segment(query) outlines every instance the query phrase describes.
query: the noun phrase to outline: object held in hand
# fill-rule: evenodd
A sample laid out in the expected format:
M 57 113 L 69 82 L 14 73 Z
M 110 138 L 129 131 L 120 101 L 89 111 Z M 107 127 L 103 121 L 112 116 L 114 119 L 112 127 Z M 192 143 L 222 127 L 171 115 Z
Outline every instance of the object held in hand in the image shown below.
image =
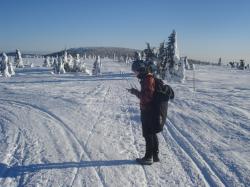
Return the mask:
M 130 92 L 132 94 L 136 94 L 137 90 L 135 88 L 126 89 L 129 91 L 127 92 Z

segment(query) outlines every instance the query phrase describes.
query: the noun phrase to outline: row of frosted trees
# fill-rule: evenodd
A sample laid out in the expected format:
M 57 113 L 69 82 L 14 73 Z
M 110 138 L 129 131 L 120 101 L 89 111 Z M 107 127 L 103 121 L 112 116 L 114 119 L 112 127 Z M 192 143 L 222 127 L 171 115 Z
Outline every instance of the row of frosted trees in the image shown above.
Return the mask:
M 240 60 L 240 62 L 229 62 L 229 66 L 230 64 L 231 68 L 235 68 L 240 70 L 249 69 L 250 69 L 250 65 L 245 63 L 245 61 L 244 60 Z
M 16 53 L 14 61 L 14 65 L 13 67 L 13 64 L 9 57 L 5 54 L 7 53 L 2 53 L 2 60 L 0 62 L 0 75 L 4 76 L 5 77 L 10 77 L 14 75 L 15 75 L 15 73 L 14 68 L 15 67 L 18 68 L 22 68 L 24 67 L 23 62 L 23 61 L 20 50 L 19 51 L 17 48 Z
M 78 53 L 74 59 L 71 54 L 67 54 L 66 50 L 63 55 L 59 57 L 51 57 L 47 56 L 44 61 L 43 66 L 46 67 L 53 67 L 53 73 L 60 74 L 62 74 L 68 72 L 82 72 L 86 73 L 90 75 L 100 75 L 101 73 L 101 69 L 102 65 L 100 56 L 96 56 L 93 64 L 93 68 L 92 71 L 87 69 L 85 62 L 81 59 L 80 58 L 79 54 Z M 9 77 L 10 77 L 16 74 L 15 73 L 14 69 L 17 68 L 23 68 L 24 66 L 22 56 L 20 50 L 16 50 L 16 54 L 15 56 L 14 63 L 12 63 L 13 60 L 9 58 L 6 54 L 7 53 L 2 53 L 0 63 L 0 76 Z
M 46 67 L 53 67 L 53 69 L 54 73 L 58 74 L 62 74 L 68 72 L 82 72 L 86 73 L 90 75 L 100 75 L 101 73 L 101 61 L 100 56 L 96 56 L 96 58 L 94 62 L 92 71 L 88 70 L 86 65 L 84 61 L 80 58 L 79 54 L 76 54 L 76 56 L 74 59 L 70 53 L 69 55 L 65 49 L 63 56 L 57 57 L 50 57 L 48 56 L 45 58 L 43 66 Z

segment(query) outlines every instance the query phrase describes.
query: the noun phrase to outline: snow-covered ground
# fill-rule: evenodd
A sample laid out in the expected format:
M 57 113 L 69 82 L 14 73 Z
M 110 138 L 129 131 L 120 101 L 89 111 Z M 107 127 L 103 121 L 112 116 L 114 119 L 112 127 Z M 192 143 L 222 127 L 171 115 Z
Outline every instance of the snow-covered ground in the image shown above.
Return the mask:
M 116 186 L 242 186 L 250 186 L 250 71 L 233 70 L 223 67 L 199 66 L 195 72 L 195 83 L 193 79 L 193 71 L 187 71 L 187 80 L 184 84 L 168 83 L 174 88 L 176 97 L 169 105 L 168 120 L 162 133 L 158 134 L 160 145 L 160 163 L 155 163 L 151 166 L 140 166 L 134 161 L 136 157 L 143 156 L 145 143 L 141 134 L 140 113 L 138 100 L 125 90 L 132 85 L 139 87 L 138 81 L 131 72 L 128 65 L 112 62 L 107 60 L 103 62 L 103 76 L 89 76 L 83 73 L 51 74 L 52 69 L 40 67 L 43 61 L 35 60 L 33 68 L 16 69 L 16 75 L 8 79 L 0 76 L 0 186 Z M 92 61 L 87 64 L 92 68 Z M 30 64 L 33 59 L 28 59 Z

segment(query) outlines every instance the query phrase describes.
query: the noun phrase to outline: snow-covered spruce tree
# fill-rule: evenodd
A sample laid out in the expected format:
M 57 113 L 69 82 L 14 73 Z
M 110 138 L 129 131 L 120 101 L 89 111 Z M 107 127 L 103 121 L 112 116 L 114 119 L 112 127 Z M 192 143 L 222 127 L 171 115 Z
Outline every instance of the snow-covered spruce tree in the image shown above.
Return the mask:
M 50 61 L 50 67 L 52 67 L 54 62 L 54 58 L 56 57 L 51 56 L 50 59 L 49 63 Z
M 74 66 L 73 62 L 73 58 L 70 53 L 69 55 L 68 53 L 68 56 L 66 51 L 63 58 L 64 68 L 66 72 L 71 72 L 73 69 L 73 64 Z M 67 58 L 66 56 L 67 54 Z
M 1 69 L 1 73 L 2 73 L 4 77 L 11 77 L 11 74 L 9 72 L 8 60 L 8 56 L 4 53 L 2 55 Z
M 184 63 L 184 61 L 180 59 L 179 53 L 177 45 L 177 35 L 174 29 L 173 31 L 169 37 L 169 39 L 167 45 L 167 53 L 166 57 L 167 57 L 165 69 L 166 69 L 166 76 L 168 80 L 183 81 L 183 80 L 185 77 L 185 71 L 186 70 L 182 71 L 182 68 L 185 68 Z
M 23 61 L 20 50 L 18 49 L 16 49 L 16 55 L 15 59 L 16 67 L 19 68 L 23 68 L 24 66 Z
M 100 75 L 101 73 L 101 63 L 100 56 L 98 56 L 95 61 L 93 65 L 92 74 L 93 75 Z
M 59 73 L 59 66 L 58 57 L 54 58 L 52 66 L 53 68 L 54 73 L 57 73 L 55 74 Z
M 63 62 L 67 62 L 68 60 L 68 54 L 66 50 L 65 49 L 63 56 L 63 60 L 62 58 Z
M 178 68 L 175 72 L 176 77 L 177 81 L 179 81 L 184 82 L 185 78 L 185 66 L 184 59 L 180 60 L 178 64 Z
M 7 63 L 8 67 L 9 73 L 11 76 L 15 75 L 14 66 L 13 68 L 12 60 L 9 58 Z
M 79 54 L 76 54 L 76 56 L 73 61 L 73 71 L 75 72 L 79 72 L 80 71 L 79 66 L 80 68 L 80 58 Z
M 176 62 L 177 61 L 179 61 L 179 56 L 177 47 L 176 34 L 175 30 L 173 30 L 173 31 L 170 35 L 168 39 L 167 48 L 167 56 L 166 67 L 168 67 L 170 74 L 174 74 L 174 70 Z
M 195 66 L 192 62 L 190 65 L 190 70 L 195 70 Z
M 47 56 L 44 61 L 43 66 L 44 67 L 51 67 L 50 58 L 51 57 Z
M 74 61 L 74 59 L 71 54 L 68 54 L 68 58 L 69 70 L 70 72 L 73 71 Z
M 240 62 L 238 68 L 238 69 L 243 70 L 245 69 L 245 64 L 244 60 L 240 60 Z
M 81 72 L 86 73 L 90 75 L 91 74 L 89 70 L 87 68 L 85 63 L 84 62 L 80 62 L 78 65 L 77 70 L 78 68 L 79 72 Z
M 188 69 L 186 70 L 190 69 L 190 65 L 188 61 L 187 57 L 188 56 L 184 57 L 184 61 L 185 69 Z
M 157 73 L 160 78 L 164 79 L 165 77 L 165 73 L 166 69 L 165 65 L 166 65 L 167 54 L 166 53 L 166 49 L 164 45 L 165 42 L 161 42 L 159 47 L 157 57 L 158 61 L 157 62 Z
M 86 65 L 83 61 L 82 63 L 79 55 L 80 54 L 76 54 L 76 58 L 74 60 L 73 70 L 71 71 L 76 72 L 81 72 L 85 73 L 90 74 L 90 73 L 89 69 L 88 71 Z
M 127 54 L 125 63 L 128 64 L 132 61 L 131 60 L 129 56 Z
M 68 59 L 68 54 L 66 50 L 65 49 L 62 59 L 62 63 L 61 64 L 65 65 L 64 66 L 64 70 L 67 72 L 69 72 L 70 66 L 69 68 Z M 59 60 L 59 64 L 60 64 L 60 58 Z
M 221 56 L 218 61 L 218 66 L 221 66 L 222 64 Z
M 145 55 L 145 60 L 148 61 L 154 61 L 156 58 L 156 54 L 154 54 L 154 50 L 152 49 L 151 48 L 149 43 L 145 43 L 147 44 L 147 48 L 143 50 L 145 51 L 143 51 Z
M 58 64 L 58 73 L 60 74 L 64 74 L 66 72 L 64 68 L 64 58 L 63 60 L 60 56 Z
M 80 72 L 87 73 L 89 75 L 91 75 L 91 71 L 87 69 L 86 65 L 84 61 L 81 61 L 79 54 L 77 54 L 76 57 L 76 59 L 74 59 L 74 68 L 73 68 L 74 70 L 72 71 L 76 72 Z
M 140 52 L 136 52 L 138 51 L 134 52 L 133 60 L 135 61 L 140 60 L 141 60 L 141 57 Z

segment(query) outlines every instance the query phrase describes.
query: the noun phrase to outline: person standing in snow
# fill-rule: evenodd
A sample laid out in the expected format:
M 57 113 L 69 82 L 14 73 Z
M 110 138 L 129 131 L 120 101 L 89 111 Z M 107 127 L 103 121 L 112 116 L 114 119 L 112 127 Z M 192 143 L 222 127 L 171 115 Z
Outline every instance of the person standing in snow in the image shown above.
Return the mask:
M 159 145 L 158 141 L 157 134 L 159 131 L 156 130 L 157 126 L 155 120 L 154 105 L 153 96 L 154 98 L 155 86 L 155 80 L 153 75 L 150 71 L 146 66 L 144 62 L 140 60 L 137 60 L 133 62 L 132 66 L 132 70 L 140 81 L 141 86 L 141 90 L 140 91 L 134 88 L 128 89 L 128 91 L 132 94 L 136 96 L 140 99 L 140 105 L 141 115 L 142 129 L 143 137 L 145 138 L 146 146 L 146 152 L 144 157 L 142 158 L 137 158 L 136 161 L 141 164 L 144 165 L 150 165 L 154 162 L 158 162 L 160 161 L 158 156 L 159 150 Z

